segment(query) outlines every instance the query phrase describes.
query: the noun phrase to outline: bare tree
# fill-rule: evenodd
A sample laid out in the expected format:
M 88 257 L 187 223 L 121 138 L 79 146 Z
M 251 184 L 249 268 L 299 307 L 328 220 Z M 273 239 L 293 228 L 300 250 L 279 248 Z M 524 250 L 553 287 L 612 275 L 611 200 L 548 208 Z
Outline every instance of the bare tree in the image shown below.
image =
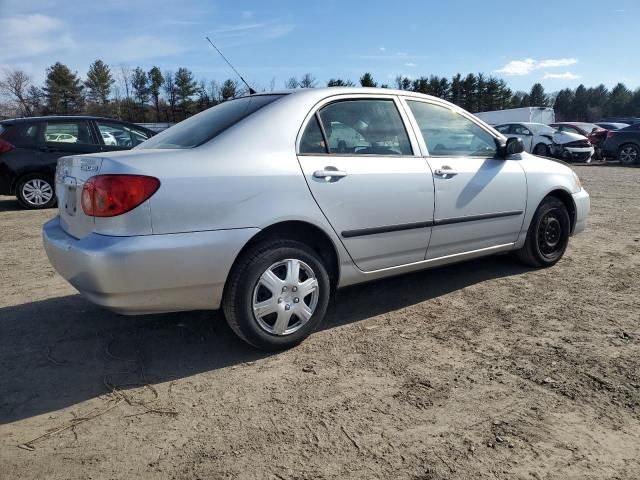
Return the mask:
M 298 88 L 299 84 L 298 80 L 294 77 L 290 77 L 285 83 L 285 88 L 290 89 L 294 89 Z
M 302 88 L 313 88 L 317 85 L 317 81 L 315 77 L 310 73 L 305 73 L 301 78 L 299 82 L 299 86 Z
M 18 104 L 24 115 L 29 116 L 33 115 L 30 107 L 27 94 L 30 86 L 31 86 L 31 78 L 27 73 L 21 70 L 12 70 L 6 69 L 4 73 L 3 77 L 0 81 L 0 92 L 1 92 L 7 95 Z

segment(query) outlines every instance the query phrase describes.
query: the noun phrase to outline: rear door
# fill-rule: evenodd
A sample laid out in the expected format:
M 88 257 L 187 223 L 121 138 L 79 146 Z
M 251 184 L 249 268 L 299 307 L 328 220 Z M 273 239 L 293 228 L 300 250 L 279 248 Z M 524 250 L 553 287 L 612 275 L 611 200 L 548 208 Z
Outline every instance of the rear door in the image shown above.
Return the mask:
M 58 159 L 62 156 L 95 153 L 100 151 L 100 146 L 96 137 L 91 128 L 88 120 L 81 120 L 61 119 L 59 120 L 49 120 L 43 123 L 41 138 L 42 146 L 42 150 L 47 161 L 54 169 Z
M 423 260 L 429 240 L 433 215 L 434 196 L 432 175 L 426 161 L 420 156 L 415 137 L 409 134 L 406 127 L 406 113 L 400 108 L 396 97 L 388 95 L 372 96 L 354 95 L 327 99 L 305 122 L 298 146 L 299 161 L 312 194 L 320 208 L 356 264 L 362 271 L 370 271 Z
M 406 102 L 424 142 L 421 146 L 427 154 L 426 158 L 434 173 L 435 199 L 434 225 L 427 253 L 429 259 L 511 244 L 516 241 L 521 230 L 526 206 L 527 188 L 524 171 L 520 165 L 518 155 L 506 159 L 497 157 L 495 138 L 492 133 L 474 121 L 471 116 L 453 106 L 409 98 L 405 98 Z

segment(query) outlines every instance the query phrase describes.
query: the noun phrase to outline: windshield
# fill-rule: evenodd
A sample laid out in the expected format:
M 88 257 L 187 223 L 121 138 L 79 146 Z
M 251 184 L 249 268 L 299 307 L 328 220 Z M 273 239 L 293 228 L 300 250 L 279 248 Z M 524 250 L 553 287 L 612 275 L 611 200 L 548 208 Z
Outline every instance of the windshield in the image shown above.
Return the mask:
M 588 123 L 575 123 L 576 126 L 581 129 L 588 133 L 591 133 L 594 129 L 598 129 L 602 128 L 594 124 Z
M 255 95 L 228 101 L 215 106 L 183 121 L 164 131 L 135 147 L 137 149 L 186 149 L 196 147 L 210 140 L 228 128 L 234 125 L 263 107 L 282 97 L 284 95 Z

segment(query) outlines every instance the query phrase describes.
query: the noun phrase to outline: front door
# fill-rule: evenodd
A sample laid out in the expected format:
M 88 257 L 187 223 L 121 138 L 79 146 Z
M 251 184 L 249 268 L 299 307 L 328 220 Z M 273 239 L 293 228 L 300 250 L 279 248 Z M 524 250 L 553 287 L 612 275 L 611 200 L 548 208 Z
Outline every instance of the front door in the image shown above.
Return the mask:
M 510 132 L 508 137 L 512 137 L 519 138 L 523 141 L 525 151 L 532 153 L 534 147 L 533 142 L 533 134 L 528 128 L 523 125 L 519 124 L 512 124 Z
M 364 272 L 423 260 L 430 237 L 434 202 L 433 179 L 426 161 L 418 153 L 418 146 L 410 140 L 396 98 L 391 96 L 353 98 L 332 102 L 320 108 L 317 114 L 309 118 L 299 144 L 299 160 L 312 195 L 356 264 Z
M 407 103 L 422 134 L 429 164 L 434 173 L 435 197 L 434 224 L 426 258 L 430 259 L 509 244 L 516 241 L 521 230 L 526 206 L 527 188 L 525 174 L 519 163 L 519 155 L 505 159 L 497 157 L 495 138 L 491 133 L 454 108 L 429 102 L 407 99 Z

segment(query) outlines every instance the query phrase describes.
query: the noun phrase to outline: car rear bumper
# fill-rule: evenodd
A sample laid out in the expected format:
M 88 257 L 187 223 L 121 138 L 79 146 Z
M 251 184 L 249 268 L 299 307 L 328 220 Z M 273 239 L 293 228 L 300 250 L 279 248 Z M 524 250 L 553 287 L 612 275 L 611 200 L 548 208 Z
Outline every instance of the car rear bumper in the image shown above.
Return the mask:
M 139 314 L 219 308 L 226 279 L 235 259 L 246 242 L 260 230 L 253 228 L 170 234 L 120 237 L 91 234 L 81 239 L 77 239 L 65 232 L 60 225 L 59 216 L 43 225 L 43 239 L 45 250 L 53 267 L 85 297 L 92 302 L 122 314 Z
M 577 234 L 585 230 L 587 222 L 587 218 L 590 210 L 590 198 L 587 192 L 583 188 L 580 191 L 572 195 L 573 199 L 576 209 L 576 219 L 572 234 L 573 235 Z

